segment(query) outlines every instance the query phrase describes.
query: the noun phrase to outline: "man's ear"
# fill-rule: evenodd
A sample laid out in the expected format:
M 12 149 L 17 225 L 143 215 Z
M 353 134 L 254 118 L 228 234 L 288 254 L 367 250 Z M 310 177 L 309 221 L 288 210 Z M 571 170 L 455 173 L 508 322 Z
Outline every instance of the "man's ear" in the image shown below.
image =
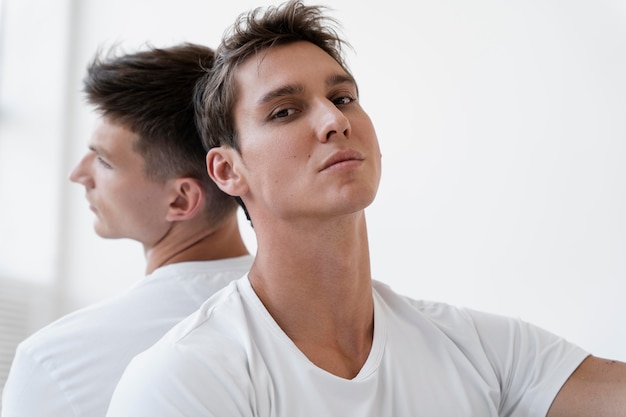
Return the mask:
M 190 177 L 184 177 L 173 180 L 173 192 L 166 218 L 169 221 L 175 221 L 188 220 L 192 218 L 202 209 L 205 198 L 205 191 L 199 181 Z
M 243 196 L 247 191 L 247 184 L 242 174 L 241 170 L 243 166 L 241 159 L 238 153 L 235 149 L 228 147 L 217 147 L 209 150 L 206 157 L 207 172 L 212 179 L 222 191 L 232 196 Z

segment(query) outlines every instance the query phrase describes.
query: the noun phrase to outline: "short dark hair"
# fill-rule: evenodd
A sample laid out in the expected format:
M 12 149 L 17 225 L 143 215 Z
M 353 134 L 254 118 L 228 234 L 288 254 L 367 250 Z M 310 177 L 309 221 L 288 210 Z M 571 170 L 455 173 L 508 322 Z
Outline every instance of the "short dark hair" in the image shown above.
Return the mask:
M 342 47 L 350 45 L 337 34 L 339 23 L 334 19 L 324 15 L 325 6 L 306 6 L 299 0 L 291 0 L 281 5 L 255 9 L 240 15 L 225 35 L 216 52 L 215 62 L 211 70 L 198 82 L 194 102 L 196 109 L 196 121 L 206 149 L 223 145 L 228 146 L 240 151 L 234 123 L 233 111 L 237 96 L 237 88 L 234 78 L 235 71 L 240 64 L 252 55 L 273 46 L 287 44 L 299 41 L 308 41 L 319 47 L 335 59 L 347 73 L 351 74 L 345 61 Z
M 99 51 L 88 65 L 86 75 L 83 80 L 83 88 L 87 101 L 104 117 L 131 130 L 139 136 L 132 146 L 146 160 L 146 177 L 161 181 L 181 177 L 195 178 L 202 184 L 206 193 L 207 213 L 211 222 L 219 221 L 236 208 L 234 200 L 219 189 L 208 175 L 206 168 L 206 154 L 194 120 L 193 92 L 196 82 L 213 64 L 215 55 L 211 48 L 191 43 L 184 43 L 172 47 L 160 48 L 150 46 L 135 53 L 116 55 L 113 47 L 106 53 Z

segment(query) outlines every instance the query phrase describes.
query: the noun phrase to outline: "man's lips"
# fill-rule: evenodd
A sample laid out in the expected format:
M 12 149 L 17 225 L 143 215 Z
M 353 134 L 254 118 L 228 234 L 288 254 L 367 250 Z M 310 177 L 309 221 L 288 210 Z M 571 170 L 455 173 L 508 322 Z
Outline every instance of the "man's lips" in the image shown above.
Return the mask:
M 358 151 L 347 149 L 336 152 L 324 161 L 322 167 L 319 171 L 321 172 L 338 164 L 351 161 L 355 161 L 359 162 L 364 160 L 364 158 Z
M 97 210 L 96 208 L 89 198 L 89 197 L 86 196 L 85 198 L 88 204 L 90 210 L 94 212 L 94 213 L 98 211 Z

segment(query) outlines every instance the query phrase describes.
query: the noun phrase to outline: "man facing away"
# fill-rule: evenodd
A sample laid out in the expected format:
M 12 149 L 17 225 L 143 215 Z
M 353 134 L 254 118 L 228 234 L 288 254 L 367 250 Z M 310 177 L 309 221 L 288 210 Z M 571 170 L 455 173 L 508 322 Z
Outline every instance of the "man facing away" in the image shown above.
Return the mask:
M 117 297 L 72 313 L 47 326 L 19 345 L 3 395 L 2 417 L 101 417 L 105 415 L 114 387 L 131 358 L 154 343 L 175 324 L 195 310 L 216 291 L 247 272 L 252 261 L 239 232 L 235 199 L 219 190 L 207 175 L 204 148 L 195 125 L 192 99 L 195 82 L 213 62 L 214 50 L 203 46 L 187 43 L 167 48 L 151 48 L 122 56 L 96 54 L 83 82 L 87 99 L 99 112 L 99 122 L 91 138 L 88 151 L 72 171 L 69 179 L 86 187 L 86 197 L 95 216 L 94 229 L 101 238 L 132 238 L 143 245 L 146 259 L 146 276 Z
M 320 8 L 291 1 L 280 6 L 255 10 L 240 17 L 217 49 L 216 62 L 204 88 L 198 89 L 199 125 L 208 150 L 207 165 L 210 174 L 223 191 L 242 199 L 254 224 L 258 248 L 249 274 L 227 286 L 157 343 L 130 363 L 113 397 L 107 417 L 155 416 L 274 417 L 317 416 L 355 417 L 562 416 L 626 416 L 626 364 L 597 358 L 557 336 L 519 320 L 402 296 L 371 277 L 368 240 L 364 210 L 375 198 L 381 174 L 381 156 L 375 129 L 359 102 L 357 84 L 341 57 L 341 39 Z

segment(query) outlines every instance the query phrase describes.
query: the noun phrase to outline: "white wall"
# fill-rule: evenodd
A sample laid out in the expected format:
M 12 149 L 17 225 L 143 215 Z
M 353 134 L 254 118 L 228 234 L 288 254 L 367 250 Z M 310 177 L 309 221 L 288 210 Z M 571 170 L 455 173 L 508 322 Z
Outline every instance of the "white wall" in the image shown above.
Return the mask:
M 622 301 L 626 288 L 626 111 L 626 4 L 620 0 L 528 0 L 520 3 L 489 0 L 417 0 L 410 11 L 404 1 L 332 0 L 332 6 L 356 52 L 349 58 L 360 85 L 362 102 L 376 124 L 383 153 L 383 177 L 378 199 L 368 210 L 374 277 L 418 298 L 435 299 L 526 319 L 573 340 L 598 355 L 626 360 L 626 307 Z M 123 0 L 4 0 L 5 21 L 2 25 L 0 84 L 0 273 L 60 288 L 60 314 L 109 296 L 130 285 L 143 272 L 143 255 L 138 244 L 126 241 L 105 241 L 94 236 L 82 189 L 65 179 L 72 165 L 84 151 L 94 117 L 79 93 L 84 67 L 98 46 L 119 42 L 129 50 L 147 41 L 160 46 L 187 40 L 215 46 L 222 32 L 239 12 L 267 2 L 255 0 L 208 1 Z M 251 250 L 255 247 L 253 235 L 244 225 Z

